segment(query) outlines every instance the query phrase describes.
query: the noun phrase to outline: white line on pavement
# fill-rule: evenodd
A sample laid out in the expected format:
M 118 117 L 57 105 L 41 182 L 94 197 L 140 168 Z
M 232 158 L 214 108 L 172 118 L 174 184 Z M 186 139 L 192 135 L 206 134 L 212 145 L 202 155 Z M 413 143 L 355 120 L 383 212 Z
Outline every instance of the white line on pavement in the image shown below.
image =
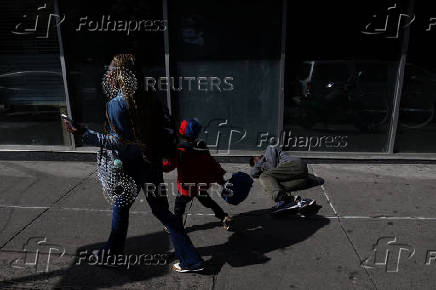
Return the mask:
M 27 209 L 48 209 L 49 207 L 33 206 L 24 206 L 8 205 L 0 205 L 0 208 L 10 208 Z
M 436 217 L 422 217 L 416 216 L 406 217 L 386 216 L 338 216 L 339 218 L 344 219 L 363 219 L 382 220 L 436 220 Z
M 359 220 L 359 219 L 363 220 L 367 219 L 368 220 L 427 220 L 431 221 L 432 220 L 436 220 L 436 217 L 431 217 L 409 216 L 388 216 L 379 215 L 375 216 L 325 216 L 322 218 L 335 219 L 339 218 L 344 219 L 354 219 Z M 113 211 L 110 209 L 104 209 L 82 208 L 73 208 L 63 207 L 61 208 L 51 208 L 52 210 L 61 211 L 71 211 L 94 212 L 105 212 L 110 213 Z M 23 209 L 48 209 L 51 207 L 37 206 L 28 206 L 6 205 L 1 205 L 0 203 L 0 208 Z M 189 213 L 186 215 L 199 216 L 215 216 L 211 213 Z M 133 210 L 129 212 L 132 214 L 148 214 L 152 212 L 146 211 L 135 211 Z
M 332 209 L 335 215 L 338 216 L 338 214 L 334 207 L 326 190 L 324 186 L 325 185 L 321 185 L 321 188 L 324 195 L 328 203 Z M 311 166 L 313 174 L 317 177 L 319 177 L 316 173 L 314 169 L 313 170 L 313 166 L 312 168 Z
M 338 216 L 338 214 L 333 205 L 325 188 L 324 185 L 321 185 L 321 190 L 322 188 L 323 193 L 325 196 L 327 200 L 327 201 L 332 209 L 335 215 Z

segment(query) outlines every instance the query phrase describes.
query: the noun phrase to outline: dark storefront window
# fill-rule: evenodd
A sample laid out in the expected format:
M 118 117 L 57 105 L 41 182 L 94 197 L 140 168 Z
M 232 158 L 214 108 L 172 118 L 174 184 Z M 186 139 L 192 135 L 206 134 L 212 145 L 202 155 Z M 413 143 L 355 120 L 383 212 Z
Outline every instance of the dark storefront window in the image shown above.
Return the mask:
M 385 1 L 305 1 L 300 3 L 289 2 L 288 11 L 285 94 L 284 99 L 284 136 L 281 142 L 285 148 L 294 151 L 370 152 L 386 152 L 388 147 L 388 135 L 391 119 L 397 71 L 401 52 L 402 30 L 397 38 L 395 20 L 407 7 L 407 3 L 398 3 L 394 9 L 391 2 Z M 387 14 L 390 20 L 386 27 L 386 31 L 381 32 L 380 27 L 384 27 Z
M 436 96 L 436 59 L 434 55 L 436 48 L 436 10 L 431 8 L 435 5 L 421 1 L 416 1 L 415 8 L 415 13 L 416 19 L 411 28 L 411 32 L 409 48 L 405 70 L 404 82 L 400 106 L 396 145 L 396 151 L 401 152 L 436 152 L 436 120 L 435 116 Z
M 237 154 L 242 151 L 263 150 L 267 144 L 277 144 L 289 151 L 412 153 L 436 153 L 436 61 L 432 54 L 436 49 L 436 12 L 432 4 L 414 0 L 302 1 L 185 1 L 130 0 L 62 1 L 23 0 L 18 2 L 6 0 L 0 4 L 0 145 L 71 145 L 70 136 L 63 127 L 59 114 L 71 112 L 73 119 L 92 129 L 103 130 L 106 100 L 101 87 L 102 77 L 112 57 L 119 53 L 134 53 L 143 73 L 145 88 L 158 96 L 164 105 L 168 105 L 177 121 L 197 117 L 203 125 L 202 137 L 213 152 Z M 169 71 L 166 70 L 165 56 L 169 61 Z M 163 18 L 168 11 L 168 21 Z M 78 137 L 76 144 L 82 146 Z
M 205 127 L 204 137 L 211 149 L 227 150 L 230 146 L 230 150 L 255 150 L 260 134 L 267 132 L 275 134 L 277 130 L 280 70 L 281 1 L 272 1 L 267 4 L 263 1 L 171 1 L 169 5 L 169 27 L 171 67 L 171 77 L 175 78 L 176 85 L 172 92 L 173 107 L 178 119 L 198 117 Z M 191 78 L 191 89 L 187 78 Z
M 163 33 L 168 28 L 162 17 L 162 1 L 145 1 L 135 0 L 122 2 L 113 0 L 114 1 L 61 1 L 60 6 L 61 11 L 66 14 L 66 19 L 62 26 L 63 42 L 64 40 L 68 84 L 74 119 L 93 129 L 102 130 L 105 119 L 105 105 L 107 100 L 102 91 L 101 82 L 103 75 L 113 56 L 120 53 L 134 53 L 144 75 L 156 78 L 165 75 Z M 166 99 L 165 92 L 155 92 L 161 96 L 163 103 Z
M 2 1 L 0 7 L 0 145 L 70 145 L 70 137 L 63 129 L 59 113 L 66 113 L 66 100 L 60 60 L 59 44 L 57 35 L 56 22 L 61 20 L 54 11 L 53 1 L 26 1 Z

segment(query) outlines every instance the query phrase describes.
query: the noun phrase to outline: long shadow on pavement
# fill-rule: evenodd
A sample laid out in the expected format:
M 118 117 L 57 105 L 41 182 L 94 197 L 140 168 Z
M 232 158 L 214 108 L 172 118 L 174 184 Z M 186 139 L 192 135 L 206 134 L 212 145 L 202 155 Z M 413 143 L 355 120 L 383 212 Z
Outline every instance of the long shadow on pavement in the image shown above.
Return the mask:
M 219 273 L 223 265 L 227 263 L 233 267 L 242 267 L 255 264 L 262 264 L 267 262 L 271 259 L 266 256 L 267 253 L 285 248 L 301 242 L 308 238 L 321 228 L 329 224 L 330 220 L 324 217 L 318 215 L 306 218 L 294 216 L 285 216 L 275 217 L 270 214 L 270 209 L 266 209 L 244 213 L 234 217 L 233 230 L 234 232 L 226 243 L 212 246 L 197 248 L 202 256 L 213 256 L 207 263 L 207 271 L 203 274 L 210 275 L 215 275 Z M 193 226 L 187 229 L 188 232 L 203 230 L 218 226 L 217 222 L 212 222 L 204 225 Z
M 242 267 L 250 265 L 267 263 L 270 259 L 265 255 L 273 251 L 279 250 L 304 241 L 321 228 L 329 224 L 330 220 L 319 215 L 307 218 L 283 216 L 279 217 L 271 217 L 269 208 L 244 213 L 234 217 L 233 233 L 225 244 L 197 248 L 202 256 L 212 256 L 207 262 L 207 267 L 204 275 L 217 275 L 226 262 L 233 267 Z M 92 289 L 118 287 L 136 282 L 142 282 L 168 274 L 169 268 L 168 264 L 156 266 L 148 265 L 136 265 L 129 268 L 123 267 L 114 268 L 106 267 L 100 267 L 86 263 L 77 264 L 77 257 L 66 269 L 58 270 L 15 278 L 0 282 L 0 287 L 13 287 L 31 283 L 48 281 L 56 285 L 50 285 L 51 288 L 81 288 Z M 162 232 L 156 232 L 147 235 L 128 238 L 126 242 L 126 255 L 157 254 L 168 254 L 170 246 L 168 233 Z M 198 225 L 187 228 L 188 232 L 210 229 L 217 226 L 217 223 L 213 222 L 202 225 Z M 81 252 L 100 248 L 103 244 L 97 243 L 84 246 L 77 250 L 76 257 L 81 256 Z M 171 262 L 174 257 L 168 256 L 167 264 Z M 163 285 L 152 285 L 157 287 Z

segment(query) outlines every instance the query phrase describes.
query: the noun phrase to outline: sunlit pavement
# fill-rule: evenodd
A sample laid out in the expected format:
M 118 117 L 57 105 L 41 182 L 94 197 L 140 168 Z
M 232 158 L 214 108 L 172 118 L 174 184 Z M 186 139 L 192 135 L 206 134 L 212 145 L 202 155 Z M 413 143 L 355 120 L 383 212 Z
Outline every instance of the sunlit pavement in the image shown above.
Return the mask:
M 204 273 L 182 274 L 172 272 L 171 265 L 175 262 L 169 237 L 151 213 L 142 193 L 138 198 L 131 211 L 126 253 L 130 260 L 118 267 L 98 267 L 93 260 L 84 258 L 86 253 L 100 246 L 108 237 L 111 221 L 111 210 L 103 195 L 95 173 L 95 164 L 87 162 L 45 162 L 1 161 L 0 166 L 0 272 L 1 288 L 118 288 L 239 289 L 427 289 L 436 288 L 436 235 L 433 228 L 436 223 L 436 197 L 435 193 L 436 165 L 384 164 L 371 165 L 355 164 L 310 164 L 310 172 L 325 179 L 325 184 L 298 193 L 314 199 L 323 206 L 318 215 L 310 218 L 294 217 L 273 218 L 268 212 L 273 203 L 256 181 L 248 199 L 237 207 L 226 204 L 214 191 L 212 195 L 234 219 L 233 230 L 228 232 L 221 228 L 213 214 L 195 201 L 187 213 L 186 227 L 192 240 L 208 264 Z M 248 164 L 226 164 L 222 166 L 229 172 L 248 171 Z M 165 175 L 166 182 L 175 182 L 175 173 Z M 171 208 L 175 199 L 170 192 Z

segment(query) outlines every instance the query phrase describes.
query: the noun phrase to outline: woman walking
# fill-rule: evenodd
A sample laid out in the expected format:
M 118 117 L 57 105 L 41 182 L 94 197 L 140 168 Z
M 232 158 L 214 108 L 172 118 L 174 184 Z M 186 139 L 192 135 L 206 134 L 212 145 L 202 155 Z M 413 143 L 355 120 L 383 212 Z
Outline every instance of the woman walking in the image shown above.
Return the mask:
M 155 96 L 146 94 L 141 81 L 141 76 L 137 73 L 134 55 L 129 54 L 121 54 L 114 57 L 103 80 L 103 87 L 106 94 L 110 99 L 106 106 L 106 116 L 109 127 L 109 134 L 99 133 L 76 124 L 72 125 L 68 122 L 64 122 L 67 128 L 72 134 L 81 135 L 83 143 L 116 151 L 126 174 L 132 177 L 138 186 L 138 192 L 142 188 L 146 196 L 147 201 L 152 210 L 152 214 L 168 229 L 174 246 L 176 255 L 180 262 L 173 265 L 173 270 L 180 272 L 190 272 L 203 270 L 203 261 L 187 235 L 179 218 L 169 211 L 167 196 L 150 191 L 150 185 L 159 188 L 159 184 L 163 183 L 162 162 L 163 148 L 165 148 L 164 124 L 166 115 L 162 106 Z M 122 206 L 116 203 L 113 205 L 112 229 L 109 237 L 103 248 L 97 254 L 99 258 L 108 253 L 117 255 L 123 253 L 128 228 L 130 204 Z

